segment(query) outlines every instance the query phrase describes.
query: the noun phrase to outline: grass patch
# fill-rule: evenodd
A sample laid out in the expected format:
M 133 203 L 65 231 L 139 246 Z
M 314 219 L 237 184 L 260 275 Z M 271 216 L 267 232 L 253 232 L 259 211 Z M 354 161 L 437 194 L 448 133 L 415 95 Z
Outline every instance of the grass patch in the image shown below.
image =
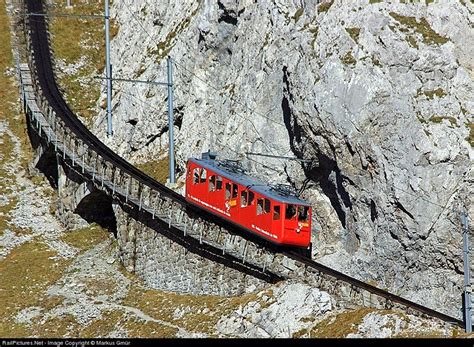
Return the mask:
M 438 88 L 434 90 L 427 90 L 422 93 L 430 99 L 433 99 L 435 95 L 436 96 L 439 98 L 443 97 L 443 96 L 447 95 L 442 88 Z
M 298 22 L 299 19 L 302 15 L 304 11 L 304 9 L 302 8 L 298 8 L 294 15 L 293 14 L 292 19 L 296 22 L 294 23 Z
M 45 245 L 38 242 L 32 241 L 19 246 L 11 251 L 4 260 L 0 262 L 0 271 L 2 279 L 0 282 L 0 336 L 5 337 L 23 337 L 30 336 L 30 327 L 25 327 L 14 322 L 14 315 L 24 308 L 40 303 L 46 289 L 60 278 L 68 262 L 50 259 L 57 254 L 52 251 Z
M 368 314 L 377 310 L 373 308 L 363 308 L 341 313 L 335 316 L 332 316 L 321 321 L 309 331 L 309 338 L 342 338 L 351 333 L 355 333 L 358 331 L 358 327 L 362 322 L 364 317 Z M 302 336 L 306 332 L 300 332 Z
M 348 51 L 341 59 L 341 62 L 346 65 L 354 65 L 356 64 L 356 60 L 354 56 L 353 57 L 352 52 Z
M 374 54 L 372 57 L 371 55 L 371 58 L 373 65 L 380 67 L 382 67 L 382 65 L 379 60 Z
M 91 248 L 95 245 L 103 241 L 108 240 L 108 232 L 95 223 L 92 224 L 84 228 L 73 230 L 75 231 L 70 231 L 61 237 L 62 240 L 68 244 L 83 251 L 87 250 Z
M 101 82 L 93 79 L 94 76 L 102 74 L 105 67 L 105 36 L 103 20 L 97 19 L 62 17 L 52 17 L 49 24 L 52 41 L 52 46 L 56 60 L 64 60 L 66 64 L 78 64 L 82 60 L 83 64 L 78 65 L 77 70 L 72 73 L 64 73 L 58 76 L 58 83 L 64 91 L 64 95 L 68 103 L 74 112 L 89 121 L 96 113 L 96 103 L 100 96 Z M 79 15 L 103 14 L 103 2 L 97 1 L 75 1 L 72 9 L 66 8 L 66 2 L 61 0 L 53 0 L 54 11 L 63 12 Z M 111 20 L 110 31 L 111 40 L 118 34 L 118 27 L 115 21 Z
M 331 7 L 332 6 L 334 1 L 332 0 L 321 3 L 318 7 L 318 12 L 321 13 L 327 12 Z
M 428 120 L 434 123 L 442 123 L 443 120 L 446 119 L 450 122 L 452 126 L 457 126 L 457 123 L 455 118 L 454 117 L 446 116 L 433 116 Z
M 470 147 L 474 147 L 474 122 L 470 122 L 466 124 L 469 130 L 469 135 L 465 138 L 469 143 L 472 146 Z
M 419 47 L 417 42 L 415 38 L 411 35 L 407 35 L 406 38 L 405 38 L 409 45 L 413 48 L 414 48 L 418 49 Z
M 134 165 L 142 171 L 159 182 L 165 184 L 169 175 L 169 159 L 170 158 L 166 157 L 160 160 L 152 160 L 139 164 Z
M 440 35 L 433 30 L 425 18 L 422 18 L 418 21 L 415 17 L 405 16 L 400 15 L 394 12 L 390 12 L 390 16 L 403 25 L 418 33 L 422 35 L 424 43 L 428 45 L 441 45 L 447 43 L 449 39 Z
M 352 28 L 345 28 L 346 31 L 355 42 L 358 43 L 358 41 L 360 33 L 360 28 L 356 28 L 354 27 Z

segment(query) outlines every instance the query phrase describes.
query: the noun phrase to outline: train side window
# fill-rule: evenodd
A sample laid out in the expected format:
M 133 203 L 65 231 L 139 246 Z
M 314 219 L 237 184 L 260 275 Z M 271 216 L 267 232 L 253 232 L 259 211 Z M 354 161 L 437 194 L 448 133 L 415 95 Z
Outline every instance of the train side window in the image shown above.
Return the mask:
M 270 213 L 271 205 L 270 200 L 268 199 L 264 199 L 264 212 L 265 214 Z
M 202 169 L 201 172 L 200 179 L 200 183 L 202 183 L 206 182 L 206 177 L 207 173 L 206 169 Z
M 231 185 L 230 183 L 226 183 L 225 186 L 225 198 L 226 200 L 230 199 L 231 195 Z
M 309 208 L 308 206 L 298 206 L 298 220 L 301 221 L 307 221 L 309 216 L 308 212 Z
M 195 168 L 193 171 L 193 184 L 195 184 L 199 183 L 199 168 Z
M 273 220 L 279 220 L 280 218 L 280 206 L 276 206 L 275 204 L 273 211 Z
M 258 200 L 257 198 L 257 207 L 256 214 L 259 215 L 263 214 L 263 207 L 264 203 L 263 199 L 259 198 Z
M 216 189 L 217 191 L 222 190 L 222 178 L 221 176 L 217 176 L 216 185 Z
M 241 193 L 240 198 L 241 203 L 241 207 L 245 207 L 248 206 L 248 192 L 247 190 L 243 190 Z
M 249 191 L 248 198 L 248 204 L 249 206 L 253 204 L 254 198 L 254 193 L 251 191 Z
M 209 191 L 212 191 L 210 192 L 217 190 L 215 189 L 216 187 L 216 177 L 217 176 L 213 175 L 211 177 L 210 175 L 209 182 Z
M 238 194 L 238 188 L 237 184 L 233 184 L 232 187 L 232 198 L 237 198 Z
M 293 219 L 296 215 L 296 209 L 295 205 L 287 204 L 286 207 L 285 218 L 288 220 Z

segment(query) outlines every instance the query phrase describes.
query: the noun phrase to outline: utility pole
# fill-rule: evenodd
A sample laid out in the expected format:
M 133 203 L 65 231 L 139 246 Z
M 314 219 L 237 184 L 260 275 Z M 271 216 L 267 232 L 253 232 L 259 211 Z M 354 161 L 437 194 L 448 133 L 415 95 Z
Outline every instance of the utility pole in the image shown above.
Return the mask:
M 172 75 L 173 73 L 173 69 L 172 60 L 170 56 L 168 56 L 167 60 L 168 94 L 168 114 L 169 136 L 169 179 L 168 183 L 172 186 L 175 184 L 175 174 L 174 151 L 174 140 L 173 129 L 174 125 L 173 106 L 173 79 Z
M 111 100 L 112 96 L 112 74 L 110 60 L 110 25 L 109 16 L 109 0 L 105 0 L 105 29 L 106 51 L 106 71 L 107 93 L 107 136 L 109 137 L 113 135 L 112 120 Z
M 468 333 L 472 333 L 472 303 L 470 273 L 470 248 L 468 234 L 468 217 L 467 213 L 464 209 L 461 213 L 461 217 L 463 240 L 463 252 L 464 274 L 464 311 L 465 331 Z
M 67 5 L 66 5 L 69 9 L 72 5 L 71 4 L 71 0 L 67 0 Z

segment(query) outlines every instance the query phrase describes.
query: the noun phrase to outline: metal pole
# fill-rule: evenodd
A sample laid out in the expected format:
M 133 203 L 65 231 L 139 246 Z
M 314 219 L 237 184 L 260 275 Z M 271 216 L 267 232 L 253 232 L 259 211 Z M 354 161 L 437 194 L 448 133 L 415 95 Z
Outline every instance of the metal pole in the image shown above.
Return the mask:
M 468 227 L 468 221 L 467 214 L 464 210 L 461 213 L 462 230 L 463 234 L 463 251 L 464 273 L 464 308 L 465 330 L 468 334 L 472 332 L 472 306 L 471 295 L 470 272 L 470 263 L 469 250 Z
M 167 62 L 168 80 L 168 112 L 169 134 L 169 182 L 171 185 L 175 184 L 175 174 L 174 153 L 174 141 L 173 130 L 174 126 L 173 109 L 173 80 L 172 75 L 173 71 L 172 64 L 172 59 L 168 56 Z
M 112 112 L 111 108 L 112 86 L 112 75 L 110 61 L 110 38 L 109 7 L 109 0 L 105 0 L 105 29 L 106 51 L 106 68 L 107 90 L 107 136 L 113 136 L 112 123 Z
M 67 0 L 67 5 L 65 6 L 70 7 L 71 7 L 71 0 Z

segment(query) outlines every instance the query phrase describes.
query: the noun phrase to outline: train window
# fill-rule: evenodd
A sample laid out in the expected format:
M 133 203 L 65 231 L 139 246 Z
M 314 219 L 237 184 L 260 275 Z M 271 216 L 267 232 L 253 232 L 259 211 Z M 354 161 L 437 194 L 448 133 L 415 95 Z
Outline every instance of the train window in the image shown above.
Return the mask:
M 233 184 L 232 189 L 232 198 L 237 198 L 238 194 L 238 188 L 237 184 Z
M 243 190 L 241 193 L 240 198 L 241 203 L 241 207 L 245 207 L 248 206 L 248 192 L 247 190 Z
M 225 188 L 225 198 L 226 200 L 230 199 L 231 195 L 231 185 L 230 183 L 226 183 Z
M 273 220 L 279 220 L 280 218 L 280 206 L 274 206 L 273 215 Z
M 193 171 L 193 184 L 195 184 L 199 183 L 199 168 L 195 168 Z
M 216 177 L 217 176 L 214 175 L 210 176 L 209 181 L 209 191 L 215 191 L 216 185 Z
M 249 191 L 248 200 L 248 204 L 249 206 L 253 204 L 254 198 L 254 193 L 251 191 Z
M 263 199 L 259 198 L 258 200 L 257 198 L 257 209 L 256 214 L 259 215 L 263 214 Z
M 309 216 L 308 212 L 309 208 L 308 206 L 298 206 L 298 220 L 301 221 L 307 221 Z
M 206 182 L 206 176 L 207 172 L 206 169 L 202 169 L 201 172 L 200 179 L 200 183 L 202 183 Z
M 216 185 L 216 189 L 217 191 L 222 190 L 222 178 L 221 176 L 217 176 Z
M 296 215 L 296 209 L 295 205 L 287 204 L 286 207 L 285 218 L 289 220 L 289 219 L 293 219 Z
M 267 214 L 265 213 L 270 213 L 270 206 L 271 208 L 270 200 L 268 199 L 264 199 L 264 213 Z

